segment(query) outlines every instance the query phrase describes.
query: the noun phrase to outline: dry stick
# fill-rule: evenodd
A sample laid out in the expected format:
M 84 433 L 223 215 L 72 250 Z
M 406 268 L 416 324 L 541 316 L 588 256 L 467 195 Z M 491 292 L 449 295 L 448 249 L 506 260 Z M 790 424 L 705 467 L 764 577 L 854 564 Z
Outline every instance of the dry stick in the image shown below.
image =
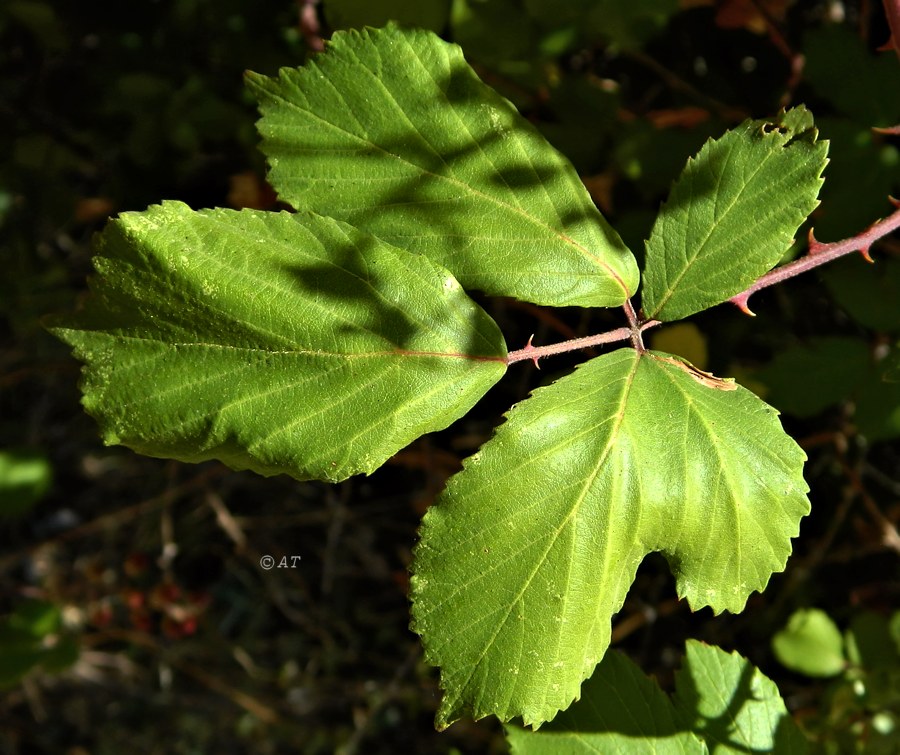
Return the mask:
M 185 482 L 166 489 L 160 494 L 135 504 L 100 516 L 72 529 L 61 532 L 46 539 L 0 557 L 0 574 L 19 560 L 47 546 L 75 540 L 126 523 L 165 505 L 194 490 L 202 487 L 215 478 L 231 472 L 225 466 L 215 466 L 207 469 Z
M 844 240 L 824 244 L 817 241 L 811 230 L 809 234 L 809 251 L 803 257 L 777 268 L 762 276 L 744 291 L 728 299 L 748 315 L 754 315 L 747 305 L 751 295 L 762 289 L 783 281 L 855 251 L 860 252 L 867 261 L 872 262 L 869 251 L 872 244 L 900 228 L 900 201 L 890 197 L 890 202 L 899 208 L 891 215 L 873 224 L 869 228 L 857 235 Z M 537 368 L 539 358 L 614 342 L 630 340 L 638 351 L 644 350 L 641 336 L 644 330 L 660 325 L 660 321 L 653 320 L 643 321 L 636 315 L 629 299 L 623 306 L 630 325 L 600 334 L 537 347 L 533 346 L 531 337 L 525 347 L 508 353 L 506 364 L 527 360 L 532 360 Z
M 268 704 L 237 688 L 215 675 L 195 664 L 183 660 L 165 652 L 165 647 L 153 637 L 145 633 L 131 630 L 105 629 L 102 633 L 102 640 L 117 640 L 149 650 L 163 663 L 186 675 L 190 676 L 209 689 L 221 695 L 267 724 L 277 724 L 281 719 L 281 715 L 273 704 Z
M 880 531 L 883 545 L 892 550 L 900 552 L 900 534 L 894 524 L 884 515 L 876 502 L 868 492 L 857 469 L 849 464 L 844 457 L 839 457 L 839 462 L 845 475 L 851 484 L 853 491 L 862 503 Z

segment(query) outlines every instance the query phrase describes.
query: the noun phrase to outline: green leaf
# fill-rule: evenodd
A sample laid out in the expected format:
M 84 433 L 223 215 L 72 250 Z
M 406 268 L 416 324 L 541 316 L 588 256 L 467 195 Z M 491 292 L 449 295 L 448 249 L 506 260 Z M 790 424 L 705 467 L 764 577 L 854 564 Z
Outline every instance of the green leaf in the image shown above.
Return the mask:
M 490 65 L 491 69 L 507 75 L 523 75 L 537 69 L 542 61 L 539 36 L 540 31 L 526 13 L 522 12 L 521 3 L 517 0 L 493 0 L 486 2 L 479 0 L 452 0 L 451 22 L 453 38 L 465 52 L 467 58 L 476 62 Z
M 695 158 L 690 159 L 659 214 L 646 247 L 647 251 L 642 300 L 645 317 L 667 321 L 679 319 L 720 303 L 744 290 L 779 261 L 791 244 L 796 231 L 816 205 L 823 170 L 827 161 L 827 142 L 818 141 L 811 115 L 801 106 L 786 112 L 773 122 L 749 121 L 718 139 L 707 143 Z
M 48 492 L 52 481 L 52 466 L 44 454 L 22 449 L 7 449 L 0 452 L 0 518 L 17 516 L 26 512 Z
M 332 29 L 340 29 L 352 27 L 381 26 L 391 20 L 396 21 L 404 25 L 425 28 L 440 32 L 446 25 L 450 11 L 451 0 L 390 0 L 373 3 L 372 0 L 327 0 L 323 5 L 326 20 Z
M 768 389 L 766 399 L 780 410 L 798 417 L 810 417 L 843 400 L 849 399 L 871 371 L 871 357 L 868 345 L 859 339 L 843 337 L 824 337 L 810 339 L 805 343 L 793 346 L 777 354 L 772 361 L 755 375 Z
M 900 342 L 894 344 L 891 350 L 884 359 L 882 379 L 886 382 L 892 383 L 896 383 L 900 382 Z
M 821 275 L 830 292 L 840 307 L 856 321 L 869 328 L 885 333 L 900 332 L 900 260 L 891 258 L 878 259 L 874 264 L 865 264 L 856 254 L 850 258 L 838 260 L 824 267 Z
M 15 611 L 0 622 L 0 688 L 10 687 L 19 683 L 24 676 L 40 665 L 49 672 L 61 671 L 74 663 L 78 659 L 79 645 L 73 637 L 57 635 L 62 626 L 62 615 L 59 606 L 44 601 L 28 600 L 16 606 Z
M 774 683 L 742 657 L 695 641 L 688 641 L 686 658 L 675 678 L 676 690 L 672 700 L 627 657 L 616 651 L 609 652 L 582 688 L 580 699 L 537 732 L 510 725 L 505 728 L 514 755 L 554 755 L 558 753 L 645 753 L 652 755 L 699 753 L 745 753 L 749 752 L 802 753 L 807 750 L 807 742 L 790 717 Z
M 445 695 L 436 722 L 443 727 L 467 711 L 477 718 L 493 713 L 504 721 L 521 714 L 526 724 L 545 722 L 572 701 L 582 680 L 589 676 L 609 645 L 611 617 L 620 607 L 640 561 L 649 552 L 662 551 L 676 576 L 678 593 L 693 606 L 740 612 L 750 592 L 764 588 L 772 572 L 783 569 L 801 518 L 809 511 L 802 471 L 804 453 L 782 430 L 775 411 L 736 383 L 713 378 L 666 354 L 623 349 L 592 360 L 513 408 L 493 439 L 469 459 L 425 517 L 414 560 L 412 584 L 414 629 L 423 637 L 428 661 L 441 667 Z
M 688 640 L 684 665 L 676 674 L 674 704 L 684 725 L 704 739 L 710 751 L 717 754 L 758 752 L 802 754 L 808 750 L 808 743 L 790 716 L 775 684 L 742 656 Z
M 882 135 L 873 132 L 871 119 L 856 122 L 838 117 L 824 117 L 815 120 L 821 135 L 829 141 L 830 155 L 826 181 L 820 196 L 822 203 L 815 216 L 815 233 L 818 240 L 828 241 L 846 238 L 855 235 L 872 223 L 873 215 L 886 206 L 885 200 L 888 195 L 896 195 L 900 189 L 900 148 Z M 882 263 L 891 258 L 876 253 L 877 263 L 873 271 L 857 255 L 837 260 L 819 268 L 818 273 L 836 296 L 845 272 L 851 276 L 860 268 L 867 269 L 872 279 L 885 274 Z M 870 307 L 863 306 L 862 311 L 884 309 L 876 304 L 877 295 L 870 295 Z M 877 314 L 897 322 L 896 306 L 891 313 Z M 849 284 L 855 290 L 863 281 L 856 279 Z M 848 310 L 853 316 L 857 317 L 855 310 Z
M 628 49 L 638 48 L 662 29 L 673 14 L 678 11 L 678 0 L 644 0 L 638 3 L 627 0 L 569 0 L 565 4 L 554 0 L 525 0 L 525 6 L 528 12 L 543 23 L 550 24 L 573 23 L 585 38 L 595 43 L 605 39 L 615 45 Z
M 506 725 L 507 736 L 513 755 L 543 755 L 620 752 L 638 755 L 676 755 L 703 754 L 709 752 L 702 740 L 682 725 L 670 700 L 654 680 L 648 677 L 625 655 L 617 651 L 610 651 L 582 687 L 580 699 L 536 732 L 512 725 Z
M 867 50 L 859 34 L 847 27 L 831 24 L 809 31 L 804 37 L 804 51 L 805 55 L 804 78 L 824 97 L 838 109 L 861 124 L 886 127 L 894 125 L 900 118 L 900 102 L 896 96 L 887 96 L 887 93 L 900 91 L 900 69 L 894 56 L 874 55 Z
M 875 363 L 869 345 L 858 339 L 839 337 L 811 338 L 807 343 L 790 348 L 776 355 L 772 362 L 755 375 L 767 388 L 766 398 L 781 410 L 799 417 L 812 416 L 841 401 L 854 401 L 853 419 L 858 431 L 872 443 L 900 436 L 900 385 L 890 379 L 891 361 L 887 358 Z
M 829 677 L 842 673 L 846 664 L 843 649 L 843 639 L 839 628 L 825 612 L 819 609 L 802 609 L 793 613 L 789 619 L 786 627 L 775 635 L 772 640 L 772 649 L 779 662 L 790 670 L 813 677 Z
M 125 213 L 100 236 L 91 297 L 81 315 L 56 321 L 53 332 L 74 347 L 76 355 L 87 364 L 83 380 L 85 409 L 99 420 L 105 442 L 124 444 L 141 453 L 195 462 L 213 458 L 264 474 L 288 473 L 295 477 L 337 480 L 374 469 L 417 436 L 444 427 L 466 412 L 505 371 L 505 346 L 495 323 L 467 297 L 450 274 L 427 259 L 390 246 L 337 221 L 313 215 L 220 210 L 193 212 L 182 203 L 170 202 L 142 213 Z
M 891 635 L 890 624 L 886 617 L 871 611 L 864 611 L 853 615 L 850 626 L 845 634 L 845 656 L 850 663 L 872 671 L 886 671 L 887 669 L 900 667 L 900 655 Z
M 269 159 L 271 183 L 284 201 L 349 222 L 392 244 L 426 255 L 452 272 L 464 287 L 549 305 L 618 306 L 636 290 L 638 274 L 634 258 L 595 207 L 571 165 L 508 102 L 479 80 L 456 47 L 427 32 L 389 28 L 336 33 L 326 51 L 301 69 L 282 69 L 277 79 L 249 73 L 247 83 L 260 103 L 262 149 Z
M 857 391 L 854 421 L 860 433 L 870 442 L 886 441 L 900 437 L 900 382 L 891 379 L 891 363 L 885 360 L 874 365 L 866 380 L 861 383 Z
M 36 600 L 28 600 L 18 605 L 13 613 L 6 619 L 6 626 L 11 630 L 33 638 L 41 638 L 59 630 L 62 624 L 62 614 L 58 606 L 48 602 Z

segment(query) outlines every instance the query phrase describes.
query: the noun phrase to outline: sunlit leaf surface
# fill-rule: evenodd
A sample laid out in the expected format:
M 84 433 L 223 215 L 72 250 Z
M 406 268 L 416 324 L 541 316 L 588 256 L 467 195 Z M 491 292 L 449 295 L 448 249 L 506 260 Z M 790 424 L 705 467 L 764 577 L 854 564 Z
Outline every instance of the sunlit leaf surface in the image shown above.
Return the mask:
M 358 472 L 370 472 L 420 434 L 444 427 L 467 411 L 505 371 L 505 346 L 495 323 L 465 295 L 453 276 L 427 259 L 386 244 L 337 221 L 313 215 L 219 210 L 194 213 L 184 204 L 170 202 L 141 213 L 126 213 L 108 226 L 99 241 L 91 296 L 80 315 L 55 322 L 54 333 L 69 343 L 86 366 L 83 380 L 84 406 L 99 421 L 105 442 L 124 444 L 141 453 L 195 462 L 213 458 L 265 474 L 287 473 L 299 478 L 342 479 Z

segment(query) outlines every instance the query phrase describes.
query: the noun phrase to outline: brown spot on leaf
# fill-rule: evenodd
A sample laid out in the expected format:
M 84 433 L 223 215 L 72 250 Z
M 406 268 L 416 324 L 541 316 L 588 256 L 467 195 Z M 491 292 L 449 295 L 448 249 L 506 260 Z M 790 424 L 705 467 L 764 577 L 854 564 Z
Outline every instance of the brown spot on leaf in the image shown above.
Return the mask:
M 676 358 L 654 355 L 652 356 L 660 361 L 669 363 L 684 371 L 695 380 L 705 386 L 716 390 L 729 391 L 737 390 L 737 383 L 732 379 L 725 379 L 719 378 L 708 372 L 703 371 L 686 362 Z

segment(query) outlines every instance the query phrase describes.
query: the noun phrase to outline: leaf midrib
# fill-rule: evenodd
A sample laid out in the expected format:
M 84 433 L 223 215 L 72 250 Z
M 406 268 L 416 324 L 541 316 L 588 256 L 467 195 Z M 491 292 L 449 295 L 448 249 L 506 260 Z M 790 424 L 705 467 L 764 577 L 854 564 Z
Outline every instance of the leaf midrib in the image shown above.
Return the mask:
M 427 176 L 438 181 L 444 181 L 451 185 L 500 208 L 519 216 L 575 249 L 583 257 L 602 269 L 620 286 L 627 297 L 631 294 L 618 273 L 609 265 L 571 237 L 547 223 L 499 198 L 489 195 L 454 177 L 433 172 L 399 155 L 390 152 L 378 144 L 351 132 L 319 116 L 310 109 L 305 109 L 276 93 L 267 90 L 268 96 L 279 101 L 286 106 L 310 117 L 319 123 L 329 127 L 362 144 L 378 151 L 387 158 L 391 158 L 416 170 L 422 176 Z M 446 164 L 440 154 L 435 153 L 436 157 Z M 432 144 L 426 141 L 425 143 L 434 151 Z
M 174 342 L 142 336 L 118 333 L 94 332 L 93 336 L 113 340 L 120 340 L 144 342 L 169 348 L 204 348 L 237 351 L 249 354 L 262 354 L 270 356 L 305 356 L 353 359 L 395 356 L 408 357 L 439 357 L 466 359 L 480 361 L 506 363 L 506 359 L 501 356 L 492 356 L 474 355 L 457 352 L 443 352 L 396 349 L 378 351 L 346 353 L 315 349 L 285 349 L 279 350 L 250 346 L 242 346 L 209 342 Z M 67 328 L 59 328 L 55 330 L 79 333 L 83 331 Z
M 626 378 L 617 410 L 612 413 L 616 423 L 612 430 L 593 470 L 587 477 L 581 493 L 576 499 L 569 512 L 563 519 L 553 534 L 547 541 L 547 546 L 531 572 L 523 582 L 522 587 L 510 603 L 505 616 L 497 624 L 495 631 L 486 642 L 483 651 L 471 665 L 470 673 L 459 687 L 460 691 L 468 686 L 501 631 L 507 624 L 514 608 L 520 601 L 546 559 L 547 555 L 570 520 L 580 509 L 594 481 L 607 460 L 625 416 L 624 410 L 640 361 L 640 355 L 634 354 L 633 364 Z M 604 566 L 608 566 L 609 549 L 607 549 L 607 561 Z

